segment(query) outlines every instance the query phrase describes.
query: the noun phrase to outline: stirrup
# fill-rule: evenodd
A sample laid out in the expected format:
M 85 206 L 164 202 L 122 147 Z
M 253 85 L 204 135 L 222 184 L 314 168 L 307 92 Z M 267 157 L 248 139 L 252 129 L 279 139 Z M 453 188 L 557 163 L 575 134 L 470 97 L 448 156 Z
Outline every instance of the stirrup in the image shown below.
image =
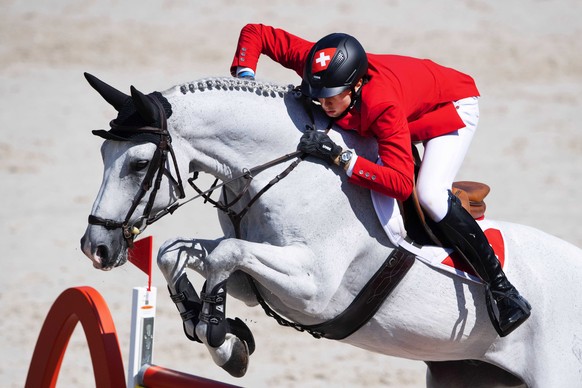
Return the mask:
M 500 337 L 505 337 L 511 333 L 530 317 L 531 313 L 531 306 L 527 300 L 518 293 L 503 293 L 490 291 L 490 286 L 486 285 L 486 303 L 489 316 L 494 328 Z M 501 327 L 501 324 L 499 320 L 500 314 L 498 304 L 504 298 L 510 299 L 522 313 L 509 327 Z M 494 294 L 498 294 L 496 298 Z

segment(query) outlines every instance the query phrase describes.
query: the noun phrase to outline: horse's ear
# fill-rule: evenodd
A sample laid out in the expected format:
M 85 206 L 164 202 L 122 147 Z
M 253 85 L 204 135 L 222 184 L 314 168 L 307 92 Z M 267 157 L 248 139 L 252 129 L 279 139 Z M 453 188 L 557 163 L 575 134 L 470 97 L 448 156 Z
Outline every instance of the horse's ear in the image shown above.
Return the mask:
M 85 72 L 84 75 L 87 80 L 92 87 L 110 104 L 118 111 L 123 107 L 129 96 L 122 92 L 105 83 L 89 73 Z
M 136 108 L 139 114 L 144 121 L 149 124 L 153 123 L 158 122 L 159 116 L 159 111 L 156 105 L 145 95 L 139 91 L 132 85 L 130 88 L 133 101 Z

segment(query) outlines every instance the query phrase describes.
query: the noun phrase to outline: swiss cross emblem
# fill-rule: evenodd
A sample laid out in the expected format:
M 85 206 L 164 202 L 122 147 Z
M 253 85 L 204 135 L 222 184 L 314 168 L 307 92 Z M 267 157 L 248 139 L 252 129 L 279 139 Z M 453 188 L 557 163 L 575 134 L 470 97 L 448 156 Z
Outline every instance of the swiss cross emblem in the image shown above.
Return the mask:
M 313 58 L 312 69 L 312 73 L 314 74 L 321 71 L 326 70 L 330 63 L 336 51 L 336 48 L 326 48 L 316 52 Z

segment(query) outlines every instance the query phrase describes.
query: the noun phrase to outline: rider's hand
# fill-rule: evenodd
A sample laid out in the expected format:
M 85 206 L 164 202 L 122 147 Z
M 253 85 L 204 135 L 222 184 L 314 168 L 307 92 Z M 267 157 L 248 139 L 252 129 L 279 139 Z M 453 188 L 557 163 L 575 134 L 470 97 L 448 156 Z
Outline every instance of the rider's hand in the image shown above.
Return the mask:
M 310 129 L 305 131 L 305 132 L 301 138 L 298 146 L 298 150 L 320 158 L 330 163 L 335 161 L 342 151 L 342 148 L 333 142 L 325 132 L 313 130 Z
M 236 77 L 238 78 L 254 80 L 255 78 L 255 73 L 252 69 L 245 67 L 241 67 L 239 66 L 236 71 Z

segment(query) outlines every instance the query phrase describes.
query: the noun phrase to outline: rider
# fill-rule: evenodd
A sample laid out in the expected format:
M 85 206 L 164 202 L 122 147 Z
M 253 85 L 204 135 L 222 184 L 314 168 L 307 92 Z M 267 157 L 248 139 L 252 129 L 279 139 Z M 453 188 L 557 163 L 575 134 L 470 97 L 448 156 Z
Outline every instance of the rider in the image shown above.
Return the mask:
M 344 167 L 350 182 L 385 194 L 399 200 L 405 200 L 411 195 L 414 185 L 414 164 L 411 142 L 424 142 L 424 153 L 416 183 L 417 196 L 439 238 L 445 245 L 452 246 L 465 257 L 486 284 L 487 295 L 491 295 L 499 310 L 497 330 L 502 337 L 509 334 L 529 317 L 531 307 L 506 277 L 499 262 L 481 229 L 450 189 L 475 132 L 479 116 L 478 105 L 478 91 L 473 80 L 470 76 L 427 60 L 395 55 L 368 54 L 354 37 L 339 32 L 327 35 L 315 43 L 302 39 L 283 30 L 260 24 L 247 24 L 241 31 L 236 52 L 230 69 L 233 76 L 253 79 L 260 54 L 264 54 L 302 77 L 301 91 L 341 128 L 355 131 L 362 136 L 376 137 L 381 164 L 368 160 L 351 150 L 344 150 L 333 142 L 325 132 L 307 130 L 299 142 L 299 150 Z

